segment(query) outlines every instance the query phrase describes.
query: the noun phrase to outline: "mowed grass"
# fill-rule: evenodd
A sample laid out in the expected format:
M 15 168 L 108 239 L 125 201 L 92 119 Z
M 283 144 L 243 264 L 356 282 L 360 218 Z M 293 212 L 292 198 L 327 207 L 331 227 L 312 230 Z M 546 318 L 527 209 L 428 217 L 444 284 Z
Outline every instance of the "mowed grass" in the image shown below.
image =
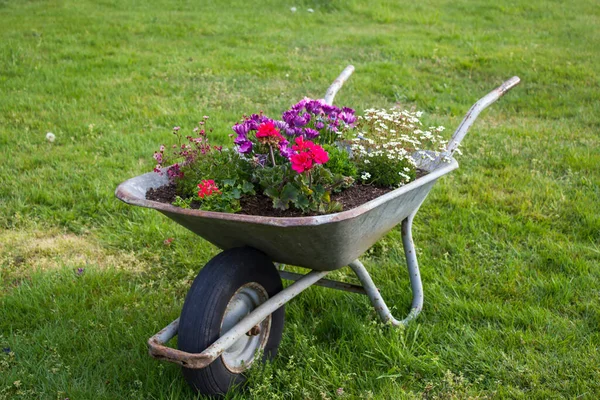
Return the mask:
M 112 196 L 119 182 L 152 169 L 151 155 L 160 143 L 168 142 L 175 124 L 190 132 L 203 115 L 210 115 L 217 143 L 229 143 L 229 127 L 243 114 L 261 109 L 274 116 L 304 96 L 319 97 L 347 63 L 355 65 L 356 73 L 338 95 L 336 103 L 357 108 L 402 106 L 426 111 L 425 120 L 454 129 L 473 102 L 513 74 L 521 77 L 523 83 L 483 114 L 464 141 L 461 168 L 439 181 L 417 215 L 414 234 L 425 290 L 425 311 L 404 331 L 381 325 L 365 297 L 312 287 L 287 306 L 284 335 L 278 358 L 272 363 L 252 370 L 247 388 L 229 393 L 229 399 L 362 398 L 600 398 L 600 29 L 600 10 L 595 1 L 424 1 L 420 2 L 303 0 L 295 4 L 272 1 L 193 2 L 149 1 L 0 1 L 0 324 L 0 399 L 194 399 L 175 365 L 155 361 L 146 355 L 145 340 L 178 316 L 185 294 L 195 274 L 219 250 L 153 211 L 126 206 Z M 399 232 L 396 228 L 362 258 L 398 318 L 407 311 L 411 299 Z M 346 269 L 333 274 L 334 278 L 352 279 Z M 46 131 L 57 135 L 54 144 L 45 140 Z

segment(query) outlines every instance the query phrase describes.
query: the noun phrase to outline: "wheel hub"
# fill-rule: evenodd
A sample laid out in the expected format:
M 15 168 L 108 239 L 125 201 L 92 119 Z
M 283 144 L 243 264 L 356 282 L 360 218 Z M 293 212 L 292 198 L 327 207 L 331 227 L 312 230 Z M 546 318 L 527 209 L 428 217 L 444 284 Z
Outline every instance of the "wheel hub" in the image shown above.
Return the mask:
M 234 373 L 240 373 L 248 369 L 254 360 L 257 351 L 264 349 L 268 340 L 271 323 L 271 316 L 269 315 L 266 319 L 252 328 L 223 353 L 221 357 L 224 364 L 227 369 Z M 224 334 L 255 309 L 261 304 L 268 300 L 268 295 L 265 289 L 259 284 L 255 282 L 250 282 L 240 287 L 231 298 L 226 308 L 222 321 L 220 335 Z

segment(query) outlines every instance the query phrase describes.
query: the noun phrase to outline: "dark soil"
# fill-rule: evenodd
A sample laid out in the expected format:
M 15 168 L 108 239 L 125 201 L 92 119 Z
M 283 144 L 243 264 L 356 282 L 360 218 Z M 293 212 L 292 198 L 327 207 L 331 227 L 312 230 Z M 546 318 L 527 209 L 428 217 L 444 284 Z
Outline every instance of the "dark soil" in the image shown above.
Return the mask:
M 367 202 L 394 190 L 390 188 L 367 185 L 356 184 L 339 193 L 332 193 L 331 200 L 341 203 L 344 211 L 355 208 Z M 274 217 L 297 217 L 314 215 L 318 214 L 304 214 L 300 211 L 295 209 L 281 210 L 272 208 L 272 200 L 266 196 L 261 195 L 243 197 L 240 201 L 242 209 L 238 214 L 256 215 Z M 146 199 L 171 204 L 177 195 L 175 184 L 170 184 L 154 189 L 149 189 L 146 194 Z M 192 201 L 191 208 L 198 209 L 200 204 Z M 420 177 L 425 174 L 420 171 L 416 177 Z
M 146 195 L 146 199 L 156 201 L 158 202 L 171 204 L 175 199 L 177 195 L 176 190 L 176 184 L 168 184 L 163 186 L 162 186 L 155 189 L 151 188 L 147 191 Z
M 303 214 L 300 210 L 294 209 L 282 210 L 274 209 L 272 200 L 266 196 L 262 195 L 242 198 L 240 202 L 242 207 L 240 214 L 256 215 L 276 217 L 295 217 L 319 215 L 315 213 L 309 213 Z M 342 205 L 343 210 L 349 210 L 376 198 L 394 189 L 365 185 L 353 185 L 353 186 L 339 193 L 333 193 L 330 200 L 338 202 Z

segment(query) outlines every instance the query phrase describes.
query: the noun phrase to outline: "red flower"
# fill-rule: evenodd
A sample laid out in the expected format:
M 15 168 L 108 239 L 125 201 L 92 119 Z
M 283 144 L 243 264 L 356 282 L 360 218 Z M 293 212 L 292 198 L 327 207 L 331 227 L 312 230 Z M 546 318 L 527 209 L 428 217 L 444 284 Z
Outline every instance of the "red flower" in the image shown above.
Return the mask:
M 290 156 L 290 161 L 292 165 L 292 169 L 299 173 L 302 173 L 309 170 L 313 167 L 313 163 L 318 164 L 323 164 L 327 162 L 329 158 L 327 152 L 320 146 L 310 141 L 305 141 L 302 136 L 295 139 L 295 145 L 291 148 L 299 153 Z
M 312 168 L 313 164 L 312 158 L 310 154 L 306 152 L 295 154 L 290 157 L 290 161 L 292 165 L 292 169 L 298 173 L 302 173 Z
M 264 122 L 258 126 L 258 131 L 257 129 L 256 137 L 260 143 L 264 143 L 272 145 L 276 145 L 280 142 L 284 140 L 284 139 L 276 128 L 273 122 Z
M 202 198 L 213 195 L 214 194 L 221 194 L 221 192 L 217 186 L 214 182 L 214 180 L 202 180 L 200 184 L 198 184 L 198 188 L 201 190 L 198 191 L 198 195 L 201 199 Z
M 309 150 L 315 146 L 313 142 L 309 141 L 305 141 L 303 137 L 301 136 L 300 136 L 295 139 L 296 144 L 292 146 L 292 149 L 297 151 L 300 152 L 305 150 Z
M 318 164 L 322 164 L 326 163 L 329 159 L 328 154 L 321 146 L 316 145 L 311 149 L 314 162 Z

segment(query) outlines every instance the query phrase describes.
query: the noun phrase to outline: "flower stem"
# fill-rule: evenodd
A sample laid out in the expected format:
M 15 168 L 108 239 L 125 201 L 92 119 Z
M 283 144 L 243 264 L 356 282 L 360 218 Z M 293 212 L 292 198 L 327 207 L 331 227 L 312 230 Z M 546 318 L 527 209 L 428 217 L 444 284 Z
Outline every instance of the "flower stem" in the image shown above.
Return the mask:
M 271 158 L 273 163 L 273 166 L 276 166 L 276 162 L 275 161 L 273 149 L 271 145 L 269 145 Z

